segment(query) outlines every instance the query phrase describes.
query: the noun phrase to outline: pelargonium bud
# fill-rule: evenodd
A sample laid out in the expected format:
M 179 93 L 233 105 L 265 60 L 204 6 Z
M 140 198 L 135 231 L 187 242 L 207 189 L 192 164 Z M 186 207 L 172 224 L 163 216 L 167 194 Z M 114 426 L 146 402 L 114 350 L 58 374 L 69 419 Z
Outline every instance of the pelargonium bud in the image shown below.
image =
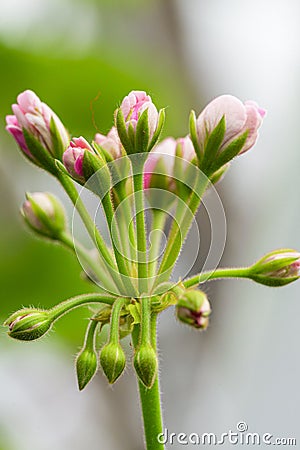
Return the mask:
M 78 384 L 79 390 L 83 390 L 88 383 L 90 382 L 97 370 L 98 362 L 97 355 L 93 348 L 85 347 L 79 354 L 76 360 L 76 368 Z
M 100 354 L 100 363 L 103 370 L 110 384 L 113 384 L 119 377 L 123 372 L 125 368 L 126 360 L 125 354 L 120 344 L 114 342 L 110 342 L 103 347 Z
M 209 317 L 211 313 L 211 309 L 210 304 L 205 293 L 197 289 L 191 289 L 185 291 L 178 301 L 176 309 L 177 316 L 179 320 L 195 328 L 200 329 L 207 329 L 209 322 Z
M 150 344 L 146 344 L 140 346 L 136 351 L 134 357 L 134 367 L 139 378 L 142 382 L 147 388 L 151 388 L 155 380 L 157 374 L 158 364 L 156 352 Z
M 274 287 L 286 285 L 300 278 L 300 253 L 290 249 L 280 249 L 267 254 L 251 267 L 250 268 L 250 273 L 249 278 L 261 284 Z
M 28 142 L 28 138 L 24 134 L 24 130 L 31 136 L 36 139 L 49 154 L 54 157 L 60 159 L 64 150 L 66 149 L 69 143 L 69 136 L 65 128 L 60 120 L 54 112 L 46 104 L 42 102 L 36 94 L 31 90 L 27 90 L 18 95 L 17 100 L 17 104 L 13 104 L 12 108 L 14 115 L 7 115 L 6 120 L 7 125 L 6 129 L 14 138 L 21 149 L 27 156 L 32 161 L 46 169 L 42 155 L 37 154 Z
M 131 91 L 123 100 L 120 107 L 116 112 L 116 125 L 120 139 L 125 149 L 128 154 L 135 153 L 141 153 L 149 150 L 153 147 L 157 140 L 161 131 L 164 121 L 164 112 L 162 109 L 159 113 L 152 101 L 151 97 L 143 91 Z
M 93 152 L 93 150 L 89 143 L 82 137 L 76 138 L 75 136 L 71 141 L 67 149 L 63 155 L 63 162 L 65 167 L 70 175 L 76 180 L 83 183 L 85 179 L 83 171 L 83 163 L 84 155 L 85 151 Z
M 122 145 L 120 140 L 118 134 L 116 127 L 112 127 L 108 134 L 106 136 L 99 133 L 96 134 L 94 140 L 96 144 L 100 146 L 105 156 L 108 161 L 114 160 L 120 158 L 122 155 Z
M 66 228 L 66 217 L 64 208 L 58 199 L 53 195 L 49 193 L 44 193 L 39 192 L 31 194 L 26 194 L 27 199 L 22 206 L 21 212 L 26 222 L 34 231 L 43 236 L 53 239 L 59 239 L 60 235 Z
M 16 312 L 9 317 L 4 323 L 4 325 L 9 327 L 8 335 L 13 338 L 19 340 L 27 341 L 34 340 L 39 338 L 49 331 L 52 325 L 51 317 L 48 311 L 37 309 L 29 308 L 25 308 Z
M 207 105 L 195 121 L 193 116 L 191 116 L 191 135 L 200 164 L 201 168 L 210 174 L 214 172 L 237 155 L 243 153 L 251 148 L 256 142 L 258 135 L 258 130 L 266 113 L 266 111 L 258 106 L 254 101 L 247 101 L 243 103 L 237 98 L 231 95 L 223 95 L 216 98 Z
M 192 166 L 194 168 L 193 162 L 196 160 L 196 154 L 189 136 L 185 136 L 187 137 L 175 139 L 171 137 L 165 139 L 158 144 L 149 154 L 144 167 L 144 188 L 147 194 L 147 189 L 163 189 L 178 194 L 179 189 L 179 184 L 189 183 L 189 175 L 187 169 Z M 152 197 L 155 195 L 159 206 L 164 201 L 163 196 L 163 192 L 159 191 L 155 192 L 148 191 Z M 165 199 L 167 203 L 171 201 L 171 197 L 170 196 Z M 195 178 L 195 168 L 193 174 Z

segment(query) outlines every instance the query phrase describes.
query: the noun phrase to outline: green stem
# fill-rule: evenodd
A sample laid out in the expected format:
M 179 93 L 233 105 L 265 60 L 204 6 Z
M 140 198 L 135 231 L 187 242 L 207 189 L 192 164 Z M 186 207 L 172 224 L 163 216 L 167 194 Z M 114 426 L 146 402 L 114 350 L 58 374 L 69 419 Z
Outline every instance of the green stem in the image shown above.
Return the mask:
M 138 257 L 138 274 L 139 288 L 140 294 L 147 292 L 147 261 L 146 254 L 147 250 L 146 231 L 144 208 L 143 178 L 143 166 L 141 163 L 141 167 L 137 167 L 137 173 L 133 176 L 134 182 L 136 214 L 137 243 Z
M 112 244 L 117 264 L 120 274 L 122 274 L 122 281 L 124 285 L 125 289 L 124 295 L 129 296 L 127 297 L 135 296 L 136 292 L 131 280 L 126 263 L 126 260 L 120 252 L 119 249 L 121 246 L 120 241 L 119 230 L 113 230 L 114 211 L 111 197 L 109 191 L 102 199 L 103 208 L 106 216 L 109 230 Z
M 118 344 L 119 342 L 119 335 L 120 317 L 121 311 L 126 302 L 128 302 L 128 299 L 124 298 L 118 298 L 114 303 L 111 314 L 110 327 L 110 333 L 109 342 L 111 343 Z
M 97 327 L 99 324 L 100 323 L 96 320 L 90 320 L 89 323 L 87 330 L 86 335 L 84 346 L 84 349 L 90 349 L 91 351 L 95 351 L 95 334 Z
M 214 270 L 205 272 L 194 276 L 184 281 L 183 285 L 187 288 L 193 287 L 205 281 L 208 281 L 213 279 L 232 278 L 249 278 L 250 268 L 222 268 Z
M 80 307 L 87 304 L 98 303 L 102 303 L 112 305 L 116 301 L 116 297 L 100 294 L 92 293 L 94 294 L 85 294 L 73 297 L 55 306 L 48 311 L 52 317 L 52 321 L 56 320 L 75 308 Z
M 111 268 L 110 273 L 120 292 L 123 289 L 119 274 L 118 274 L 116 265 L 100 233 L 91 218 L 74 185 L 69 176 L 61 171 L 58 171 L 57 178 L 60 182 L 76 208 L 91 238 L 95 244 L 100 254 L 109 267 L 107 268 Z
M 112 279 L 110 273 L 107 269 L 107 267 L 100 259 L 99 263 L 89 254 L 88 250 L 83 247 L 79 242 L 75 242 L 70 234 L 66 232 L 62 232 L 59 237 L 59 241 L 65 245 L 66 247 L 70 249 L 82 259 L 89 267 L 93 271 L 93 275 L 95 276 L 90 278 L 94 281 L 93 277 L 95 277 L 95 284 L 99 287 L 98 283 L 96 281 L 99 280 L 104 287 L 104 289 L 99 288 L 104 292 L 108 291 L 115 293 L 117 288 Z
M 158 373 L 154 383 L 150 389 L 146 388 L 141 381 L 138 380 L 141 405 L 143 418 L 146 447 L 147 450 L 164 450 L 164 445 L 158 442 L 157 437 L 163 430 L 159 382 Z M 153 348 L 156 350 L 156 336 L 157 314 L 152 314 L 151 319 L 151 339 Z M 139 344 L 139 333 L 140 335 L 139 325 L 136 325 L 132 334 L 132 339 L 135 349 Z
M 152 224 L 151 245 L 149 253 L 148 271 L 149 279 L 155 276 L 157 268 L 161 243 L 162 235 L 165 226 L 167 215 L 165 211 L 157 209 L 153 209 L 152 214 L 153 219 Z

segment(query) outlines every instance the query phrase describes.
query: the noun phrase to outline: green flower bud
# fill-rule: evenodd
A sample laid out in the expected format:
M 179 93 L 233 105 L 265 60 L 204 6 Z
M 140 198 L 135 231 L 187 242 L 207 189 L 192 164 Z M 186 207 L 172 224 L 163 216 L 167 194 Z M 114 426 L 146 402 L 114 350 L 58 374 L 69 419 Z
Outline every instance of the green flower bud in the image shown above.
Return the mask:
M 4 325 L 9 327 L 8 335 L 15 339 L 26 341 L 34 340 L 39 338 L 49 331 L 52 325 L 52 321 L 48 311 L 28 308 L 20 310 L 10 316 L 4 323 Z
M 211 308 L 209 302 L 205 293 L 199 290 L 192 289 L 186 291 L 179 300 L 177 306 L 176 311 L 178 319 L 183 322 L 198 329 L 207 329 L 209 322 L 209 317 L 211 313 Z
M 280 249 L 267 254 L 250 268 L 250 274 L 249 278 L 261 284 L 276 287 L 286 285 L 300 278 L 300 253 L 290 249 Z
M 96 353 L 93 349 L 89 348 L 84 348 L 79 354 L 76 361 L 76 370 L 77 374 L 78 386 L 80 391 L 84 389 L 86 385 L 90 382 L 97 370 L 98 362 Z
M 117 380 L 124 370 L 126 362 L 125 354 L 120 344 L 116 343 L 110 342 L 103 347 L 100 354 L 100 363 L 105 374 L 110 384 L 113 384 Z
M 142 383 L 148 388 L 151 388 L 155 380 L 157 373 L 158 363 L 156 353 L 152 346 L 149 343 L 138 348 L 134 356 L 134 366 L 137 374 Z
M 66 218 L 64 208 L 58 199 L 53 195 L 49 193 L 44 193 L 39 192 L 31 194 L 26 194 L 27 199 L 22 206 L 21 213 L 29 227 L 39 234 L 55 240 L 55 239 L 59 239 L 59 235 L 66 229 Z

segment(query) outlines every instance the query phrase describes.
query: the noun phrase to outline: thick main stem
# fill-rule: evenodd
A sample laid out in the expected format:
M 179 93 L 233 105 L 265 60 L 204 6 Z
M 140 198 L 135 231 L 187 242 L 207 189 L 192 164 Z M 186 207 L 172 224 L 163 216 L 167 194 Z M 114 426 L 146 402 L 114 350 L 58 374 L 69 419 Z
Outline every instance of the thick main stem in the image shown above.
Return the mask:
M 158 442 L 158 437 L 161 432 L 162 434 L 163 429 L 160 394 L 158 371 L 156 377 L 154 384 L 150 389 L 146 388 L 141 381 L 138 381 L 140 398 L 143 418 L 144 430 L 146 446 L 146 450 L 164 450 L 164 445 Z M 157 314 L 152 314 L 151 319 L 151 343 L 156 352 L 156 336 Z M 135 348 L 139 345 L 140 326 L 136 325 L 133 331 L 132 336 L 133 344 Z
M 146 229 L 145 223 L 144 206 L 143 181 L 143 175 L 142 171 L 143 167 L 142 165 L 138 168 L 140 173 L 136 173 L 133 178 L 134 178 L 135 201 L 136 215 L 137 242 L 138 258 L 138 274 L 139 288 L 140 294 L 147 292 L 147 257 L 146 259 L 147 252 Z

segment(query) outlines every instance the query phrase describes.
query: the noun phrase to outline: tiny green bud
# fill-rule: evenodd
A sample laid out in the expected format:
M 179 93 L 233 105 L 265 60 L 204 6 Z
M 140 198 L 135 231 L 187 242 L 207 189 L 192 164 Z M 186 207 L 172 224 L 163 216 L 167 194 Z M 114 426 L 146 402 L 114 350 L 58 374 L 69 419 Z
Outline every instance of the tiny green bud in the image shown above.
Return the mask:
M 152 346 L 149 344 L 145 344 L 138 348 L 134 356 L 134 366 L 137 374 L 139 378 L 142 382 L 147 388 L 151 388 L 155 380 L 157 372 L 158 364 L 156 353 Z
M 251 267 L 250 268 L 250 273 L 249 278 L 261 284 L 276 287 L 286 285 L 300 278 L 300 254 L 294 250 L 290 249 L 280 249 L 267 254 Z
M 209 322 L 209 317 L 211 313 L 211 308 L 209 302 L 205 293 L 197 289 L 191 289 L 185 291 L 178 301 L 176 311 L 178 319 L 183 322 L 198 329 L 207 329 Z
M 117 380 L 124 370 L 126 362 L 125 354 L 120 344 L 118 343 L 110 342 L 103 347 L 100 354 L 100 363 L 105 374 L 110 384 L 113 384 Z
M 22 206 L 21 213 L 29 227 L 39 234 L 52 239 L 58 239 L 60 234 L 66 229 L 66 218 L 64 209 L 61 203 L 53 194 L 37 192 L 32 194 L 26 194 L 27 199 Z
M 52 321 L 48 311 L 28 308 L 24 308 L 11 315 L 4 323 L 4 325 L 9 327 L 8 335 L 15 339 L 26 341 L 34 340 L 39 338 L 48 332 L 52 325 Z
M 90 382 L 97 370 L 98 362 L 96 353 L 93 349 L 89 348 L 84 348 L 79 354 L 76 361 L 76 370 L 77 374 L 78 386 L 80 391 L 84 389 L 86 385 Z

